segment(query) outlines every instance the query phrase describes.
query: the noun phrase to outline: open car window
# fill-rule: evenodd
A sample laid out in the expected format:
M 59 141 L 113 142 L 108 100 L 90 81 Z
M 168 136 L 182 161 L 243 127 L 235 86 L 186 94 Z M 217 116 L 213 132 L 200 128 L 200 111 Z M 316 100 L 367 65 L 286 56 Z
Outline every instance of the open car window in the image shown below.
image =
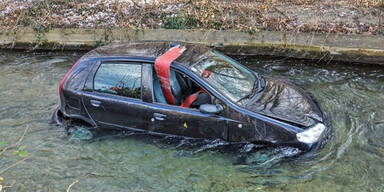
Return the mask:
M 197 109 L 202 104 L 211 104 L 213 99 L 211 95 L 207 93 L 197 84 L 188 77 L 182 73 L 172 69 L 170 71 L 170 85 L 173 97 L 175 101 L 175 105 L 180 106 L 185 106 L 186 102 L 188 102 L 190 96 L 194 95 L 197 97 L 188 106 L 188 108 L 193 108 Z M 167 104 L 166 98 L 165 98 L 159 81 L 155 70 L 153 68 L 153 82 L 154 102 L 160 103 Z
M 141 99 L 141 76 L 142 64 L 111 63 L 102 63 L 96 73 L 94 80 L 94 91 L 99 92 L 113 94 L 132 98 L 136 98 Z

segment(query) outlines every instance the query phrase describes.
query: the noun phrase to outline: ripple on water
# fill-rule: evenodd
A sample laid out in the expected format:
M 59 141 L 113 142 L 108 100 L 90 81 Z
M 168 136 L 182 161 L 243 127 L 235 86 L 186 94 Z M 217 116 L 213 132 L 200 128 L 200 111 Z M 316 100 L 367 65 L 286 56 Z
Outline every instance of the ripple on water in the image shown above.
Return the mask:
M 317 98 L 328 116 L 333 127 L 333 136 L 321 151 L 315 153 L 302 155 L 297 149 L 286 147 L 273 147 L 251 144 L 232 145 L 219 140 L 209 141 L 203 140 L 178 139 L 170 137 L 156 137 L 128 132 L 109 133 L 90 140 L 73 139 L 64 129 L 47 125 L 58 101 L 57 90 L 58 83 L 70 67 L 82 53 L 8 53 L 0 52 L 0 140 L 8 144 L 15 142 L 22 133 L 26 125 L 31 127 L 23 142 L 32 158 L 1 175 L 6 183 L 12 185 L 11 191 L 64 191 L 75 179 L 80 181 L 72 187 L 73 191 L 240 191 L 382 191 L 384 187 L 384 144 L 383 140 L 384 134 L 384 69 L 379 67 L 321 64 L 317 61 L 284 60 L 247 58 L 246 63 L 254 70 L 269 76 L 277 76 L 288 79 L 310 90 Z M 0 161 L 0 169 L 20 159 L 10 153 L 5 153 L 4 160 Z

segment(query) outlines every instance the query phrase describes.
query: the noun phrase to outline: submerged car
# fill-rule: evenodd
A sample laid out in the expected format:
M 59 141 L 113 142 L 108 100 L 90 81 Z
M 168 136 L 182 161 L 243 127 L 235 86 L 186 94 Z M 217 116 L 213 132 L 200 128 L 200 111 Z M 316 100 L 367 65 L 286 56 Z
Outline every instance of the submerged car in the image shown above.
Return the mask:
M 309 92 L 287 81 L 266 77 L 248 69 L 236 61 L 214 49 L 202 45 L 182 42 L 160 41 L 141 41 L 124 44 L 113 44 L 92 50 L 79 59 L 61 81 L 59 88 L 60 104 L 53 117 L 54 121 L 58 122 L 62 117 L 80 120 L 87 123 L 94 129 L 101 128 L 126 129 L 154 134 L 179 136 L 191 138 L 221 139 L 230 142 L 247 142 L 291 146 L 306 150 L 313 148 L 324 138 L 328 128 L 325 124 L 324 115 L 318 103 Z

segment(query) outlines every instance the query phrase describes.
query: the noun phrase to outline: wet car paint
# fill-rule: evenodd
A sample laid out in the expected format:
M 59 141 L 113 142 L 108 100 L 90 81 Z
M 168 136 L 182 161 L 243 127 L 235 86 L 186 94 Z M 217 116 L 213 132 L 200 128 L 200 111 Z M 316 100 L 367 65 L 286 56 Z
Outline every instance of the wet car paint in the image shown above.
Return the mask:
M 152 71 L 154 60 L 170 46 L 171 42 L 145 42 L 134 44 L 132 53 L 128 53 L 116 52 L 118 46 L 126 48 L 133 45 L 111 45 L 94 50 L 86 54 L 80 59 L 79 64 L 70 74 L 62 89 L 60 111 L 65 116 L 82 120 L 90 124 L 94 128 L 101 127 L 125 129 L 147 132 L 153 134 L 162 134 L 196 138 L 221 139 L 231 142 L 243 142 L 266 143 L 274 145 L 288 145 L 298 147 L 304 150 L 309 150 L 313 146 L 297 141 L 296 134 L 305 130 L 311 124 L 297 121 L 297 114 L 287 113 L 283 111 L 278 114 L 256 109 L 251 105 L 263 104 L 256 101 L 245 107 L 234 104 L 189 70 L 190 65 L 198 61 L 200 56 L 210 49 L 203 46 L 192 44 L 185 44 L 188 51 L 175 61 L 170 67 L 185 74 L 217 99 L 224 107 L 224 111 L 217 115 L 202 113 L 196 109 L 185 108 L 178 106 L 161 104 L 154 102 L 153 95 Z M 122 62 L 137 62 L 142 63 L 142 91 L 141 100 L 114 95 L 93 92 L 93 78 L 100 64 L 107 61 Z M 323 118 L 320 107 L 310 94 L 294 85 L 279 80 L 278 86 L 299 91 L 304 98 L 309 101 L 309 107 L 320 117 L 309 119 L 314 122 L 322 122 Z M 99 107 L 94 107 L 94 101 L 101 101 L 104 103 Z M 272 104 L 282 97 L 274 97 L 268 101 Z M 283 95 L 284 91 L 274 91 L 274 95 Z M 262 99 L 265 89 L 255 98 Z M 267 86 L 272 83 L 273 79 L 266 78 Z M 148 49 L 148 45 L 152 45 L 152 49 Z M 155 117 L 159 113 L 163 117 Z M 129 56 L 135 53 L 139 56 Z M 144 52 L 146 46 L 149 51 Z

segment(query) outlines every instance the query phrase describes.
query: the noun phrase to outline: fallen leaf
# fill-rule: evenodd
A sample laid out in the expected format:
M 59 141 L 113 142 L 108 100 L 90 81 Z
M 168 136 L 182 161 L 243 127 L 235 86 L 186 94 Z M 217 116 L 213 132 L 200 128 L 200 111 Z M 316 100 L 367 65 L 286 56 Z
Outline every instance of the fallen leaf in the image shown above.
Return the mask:
M 27 157 L 28 156 L 28 152 L 26 151 L 22 151 L 17 154 L 21 157 Z
M 18 151 L 21 151 L 25 149 L 26 147 L 24 144 L 22 147 L 21 145 L 18 149 Z

